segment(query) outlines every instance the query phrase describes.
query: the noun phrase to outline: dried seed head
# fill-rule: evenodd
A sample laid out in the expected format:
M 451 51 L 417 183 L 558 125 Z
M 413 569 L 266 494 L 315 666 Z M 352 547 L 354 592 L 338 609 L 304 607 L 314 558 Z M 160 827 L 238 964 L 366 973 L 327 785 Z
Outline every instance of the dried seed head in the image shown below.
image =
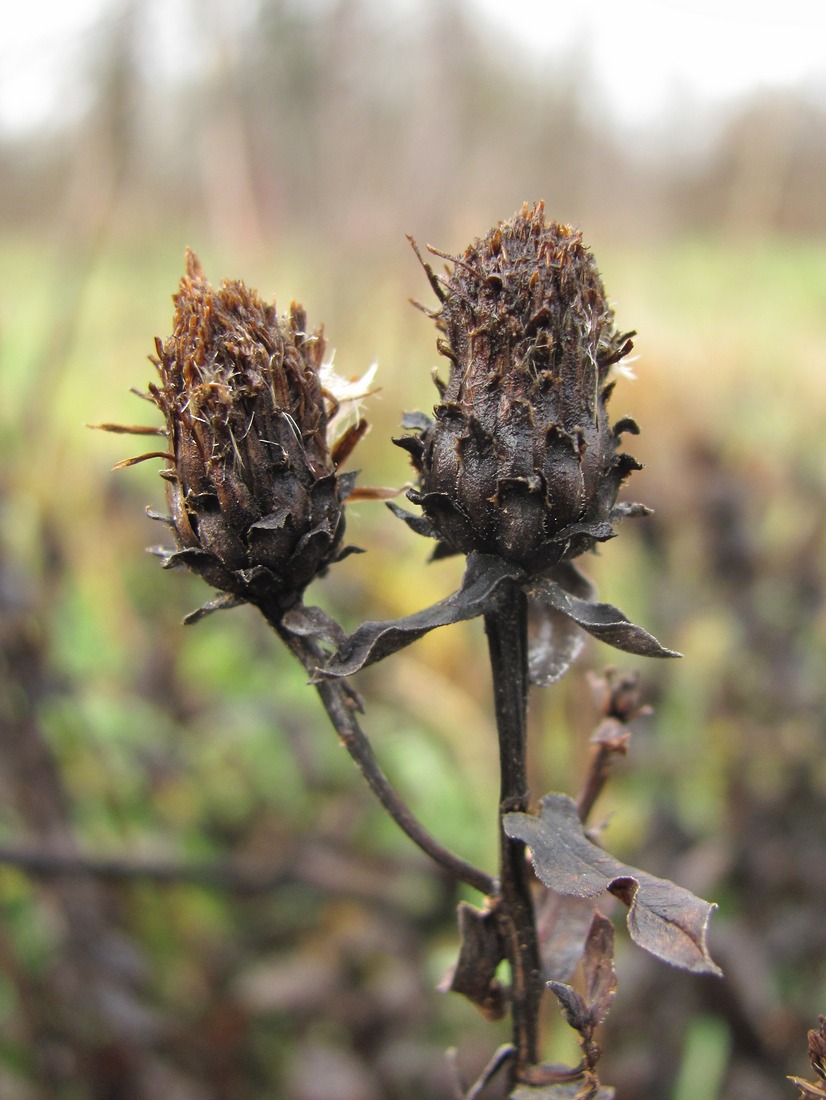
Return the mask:
M 541 202 L 498 226 L 454 259 L 448 276 L 438 277 L 424 265 L 442 306 L 435 319 L 443 337 L 436 344 L 451 363 L 449 380 L 435 409 L 435 421 L 426 425 L 408 422 L 421 433 L 396 441 L 410 452 L 421 480 L 409 497 L 418 504 L 447 549 L 464 552 L 476 550 L 495 554 L 533 572 L 574 556 L 612 535 L 611 520 L 619 515 L 645 512 L 640 506 L 615 506 L 618 488 L 630 471 L 640 466 L 631 456 L 616 453 L 621 432 L 638 430 L 629 418 L 610 428 L 605 405 L 613 387 L 612 370 L 631 349 L 631 333 L 619 334 L 594 261 L 577 230 L 545 220 Z
M 818 1028 L 808 1031 L 808 1049 L 811 1066 L 822 1080 L 826 1081 L 826 1017 L 820 1015 Z
M 344 526 L 342 499 L 352 487 L 352 477 L 337 477 L 328 434 L 328 411 L 320 374 L 326 344 L 321 331 L 307 332 L 305 312 L 293 303 L 288 316 L 279 320 L 274 305 L 266 304 L 241 282 L 226 282 L 216 291 L 205 278 L 197 257 L 188 251 L 185 276 L 175 297 L 174 335 L 156 345 L 160 384 L 149 386 L 149 395 L 164 414 L 172 466 L 163 471 L 179 550 L 167 558 L 167 564 L 185 564 L 216 588 L 238 598 L 284 610 L 296 602 L 307 584 L 341 555 Z

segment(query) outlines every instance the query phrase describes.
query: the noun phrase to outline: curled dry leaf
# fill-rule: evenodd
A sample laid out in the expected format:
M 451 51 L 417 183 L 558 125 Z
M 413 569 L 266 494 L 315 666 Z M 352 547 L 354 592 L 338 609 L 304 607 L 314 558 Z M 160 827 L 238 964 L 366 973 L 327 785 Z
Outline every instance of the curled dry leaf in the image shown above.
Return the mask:
M 536 911 L 537 927 L 544 980 L 569 981 L 582 957 L 586 938 L 591 924 L 595 909 L 594 899 L 560 894 L 549 888 L 536 900 Z
M 610 1009 L 616 994 L 617 983 L 614 965 L 614 929 L 612 923 L 603 914 L 595 912 L 586 942 L 583 963 L 583 970 L 585 981 L 585 997 L 594 1027 L 598 1026 L 604 1019 Z
M 487 614 L 501 605 L 508 582 L 523 584 L 529 597 L 533 635 L 529 655 L 531 682 L 546 686 L 565 673 L 581 648 L 577 636 L 579 628 L 617 648 L 643 656 L 674 657 L 680 655 L 663 646 L 648 632 L 632 623 L 613 605 L 591 602 L 592 586 L 569 562 L 558 563 L 543 577 L 530 579 L 522 568 L 494 555 L 472 551 L 468 556 L 465 573 L 458 590 L 429 608 L 397 620 L 365 622 L 351 635 L 339 640 L 338 649 L 321 672 L 327 678 L 346 677 L 400 650 L 432 630 Z M 318 635 L 321 640 L 331 640 L 322 623 Z M 309 627 L 304 621 L 297 632 L 305 633 Z
M 460 955 L 456 965 L 438 988 L 443 992 L 454 992 L 462 994 L 478 1007 L 486 1019 L 493 1021 L 503 1018 L 506 1011 L 506 1001 L 505 992 L 496 978 L 496 971 L 504 956 L 503 946 L 498 931 L 495 914 L 491 911 L 480 910 L 462 901 L 458 908 L 458 917 L 461 939 Z
M 541 686 L 549 686 L 561 678 L 568 670 L 584 647 L 584 636 L 577 623 L 550 603 L 539 594 L 529 602 L 529 676 L 531 683 Z M 592 599 L 596 593 L 593 585 L 571 562 L 560 562 L 549 572 L 555 582 L 571 594 L 586 600 Z
M 477 617 L 493 609 L 501 597 L 502 583 L 522 575 L 520 568 L 488 554 L 470 554 L 461 586 L 455 593 L 427 609 L 404 618 L 382 622 L 366 622 L 344 640 L 323 671 L 326 677 L 342 677 L 347 676 L 405 647 L 433 629 Z
M 629 906 L 628 925 L 632 939 L 641 947 L 672 965 L 697 973 L 722 974 L 710 956 L 707 947 L 707 926 L 714 906 L 673 883 L 624 864 L 592 843 L 584 833 L 575 803 L 565 795 L 552 794 L 542 799 L 539 816 L 513 812 L 504 816 L 503 825 L 508 836 L 522 840 L 530 849 L 533 865 L 540 880 L 559 893 L 583 897 L 594 897 L 607 890 Z
M 586 941 L 583 960 L 584 991 L 580 993 L 570 985 L 556 981 L 548 981 L 547 985 L 558 999 L 564 1015 L 570 1027 L 579 1033 L 584 1056 L 584 1065 L 592 1072 L 599 1057 L 599 1048 L 592 1042 L 594 1031 L 605 1018 L 614 1000 L 617 984 L 613 959 L 614 932 L 612 923 L 599 912 L 595 912 Z
M 571 1028 L 581 1034 L 585 1034 L 591 1029 L 589 1009 L 584 997 L 573 987 L 565 983 L 553 981 L 546 983 L 558 1000 L 566 1021 Z
M 663 646 L 653 635 L 632 623 L 618 608 L 606 603 L 598 603 L 583 599 L 568 591 L 553 579 L 546 576 L 533 580 L 527 589 L 529 595 L 566 616 L 584 630 L 600 640 L 618 649 L 640 656 L 666 658 L 678 657 L 682 655 Z

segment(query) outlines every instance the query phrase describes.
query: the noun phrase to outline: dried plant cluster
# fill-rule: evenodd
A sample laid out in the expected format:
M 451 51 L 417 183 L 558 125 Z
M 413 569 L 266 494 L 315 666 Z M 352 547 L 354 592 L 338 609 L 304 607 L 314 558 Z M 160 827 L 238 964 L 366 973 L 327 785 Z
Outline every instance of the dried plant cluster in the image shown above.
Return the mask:
M 435 557 L 461 553 L 468 559 L 461 588 L 438 603 L 397 621 L 365 623 L 348 636 L 330 616 L 303 602 L 307 585 L 348 552 L 343 543 L 345 501 L 357 491 L 340 466 L 367 426 L 358 413 L 340 440 L 331 440 L 330 421 L 338 411 L 321 332 L 308 333 L 304 312 L 294 305 L 284 319 L 239 282 L 212 289 L 192 253 L 177 297 L 173 337 L 156 345 L 159 381 L 148 394 L 165 416 L 165 466 L 173 547 L 161 552 L 164 566 L 186 565 L 220 592 L 202 611 L 253 602 L 310 675 L 330 720 L 379 799 L 412 840 L 453 875 L 484 895 L 483 907 L 459 906 L 460 958 L 442 986 L 468 997 L 489 1018 L 512 1017 L 512 1042 L 499 1049 L 472 1086 L 456 1078 L 456 1097 L 479 1097 L 498 1074 L 512 1100 L 608 1099 L 614 1091 L 599 1083 L 596 1031 L 614 1001 L 613 925 L 600 910 L 613 897 L 626 905 L 633 941 L 668 963 L 699 973 L 719 973 L 707 950 L 706 933 L 712 906 L 674 884 L 624 864 L 595 843 L 585 825 L 616 755 L 626 751 L 631 721 L 642 711 L 635 678 L 614 674 L 595 685 L 604 712 L 580 799 L 554 792 L 534 800 L 527 787 L 526 709 L 529 684 L 548 685 L 564 674 L 581 649 L 583 632 L 638 656 L 678 657 L 610 604 L 601 603 L 572 560 L 614 536 L 616 521 L 648 511 L 641 505 L 616 502 L 620 486 L 639 463 L 618 448 L 621 435 L 638 429 L 628 417 L 610 425 L 607 410 L 617 368 L 631 348 L 631 333 L 618 330 L 594 261 L 577 231 L 546 220 L 542 204 L 527 206 L 455 257 L 429 249 L 449 262 L 445 274 L 436 274 L 413 244 L 437 298 L 438 349 L 451 363 L 432 416 L 408 414 L 399 444 L 410 453 L 418 483 L 407 494 L 421 513 L 390 509 L 420 535 L 436 540 Z M 347 678 L 443 625 L 481 616 L 488 637 L 500 751 L 500 861 L 495 875 L 471 865 L 429 835 L 382 773 L 355 714 L 361 705 Z M 542 1062 L 538 1008 L 548 988 L 580 1040 L 582 1060 L 572 1067 Z M 359 401 L 368 386 L 341 384 L 341 393 Z M 501 984 L 501 962 L 509 964 L 510 983 Z

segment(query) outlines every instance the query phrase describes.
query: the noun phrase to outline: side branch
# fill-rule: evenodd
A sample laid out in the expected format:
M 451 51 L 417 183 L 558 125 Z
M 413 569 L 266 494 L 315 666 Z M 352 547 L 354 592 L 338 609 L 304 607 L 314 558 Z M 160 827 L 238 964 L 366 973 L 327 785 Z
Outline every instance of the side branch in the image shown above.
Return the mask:
M 385 776 L 375 758 L 371 745 L 356 716 L 354 701 L 343 681 L 322 680 L 314 685 L 330 720 L 339 737 L 370 787 L 385 809 L 410 839 L 426 854 L 457 879 L 487 895 L 495 893 L 497 884 L 492 877 L 447 849 L 436 840 L 416 818 Z M 324 655 L 313 640 L 289 633 L 276 617 L 267 616 L 268 620 L 310 676 L 324 664 Z

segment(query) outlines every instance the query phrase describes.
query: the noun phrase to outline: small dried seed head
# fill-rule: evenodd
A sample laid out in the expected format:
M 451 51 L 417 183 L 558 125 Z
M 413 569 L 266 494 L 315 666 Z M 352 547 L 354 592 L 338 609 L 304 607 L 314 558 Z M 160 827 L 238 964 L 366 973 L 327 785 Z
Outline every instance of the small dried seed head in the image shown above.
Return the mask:
M 810 1061 L 813 1069 L 822 1080 L 826 1081 L 826 1017 L 820 1015 L 818 1028 L 810 1030 L 808 1034 L 808 1049 Z
M 214 587 L 239 598 L 284 610 L 297 601 L 306 585 L 340 555 L 344 526 L 342 502 L 352 481 L 336 476 L 327 436 L 328 412 L 319 374 L 326 345 L 321 331 L 308 333 L 304 311 L 293 303 L 288 316 L 279 320 L 274 305 L 266 304 L 241 282 L 226 282 L 216 291 L 205 278 L 197 257 L 188 251 L 185 276 L 175 297 L 174 335 L 156 345 L 160 384 L 149 386 L 149 395 L 164 414 L 173 465 L 161 474 L 167 479 L 171 518 L 180 548 L 168 563 L 184 563 Z
M 410 452 L 419 475 L 419 488 L 408 494 L 422 509 L 446 548 L 466 553 L 475 550 L 495 554 L 534 572 L 575 555 L 612 535 L 611 520 L 618 515 L 646 511 L 639 506 L 614 507 L 619 485 L 638 464 L 631 456 L 616 453 L 620 432 L 638 430 L 628 418 L 611 429 L 605 405 L 613 387 L 612 368 L 631 350 L 631 333 L 619 334 L 594 261 L 577 230 L 545 220 L 541 202 L 498 226 L 454 259 L 448 277 L 437 277 L 425 266 L 442 306 L 435 319 L 442 335 L 437 347 L 451 362 L 449 380 L 435 409 L 435 422 L 420 427 L 420 434 L 396 441 Z

